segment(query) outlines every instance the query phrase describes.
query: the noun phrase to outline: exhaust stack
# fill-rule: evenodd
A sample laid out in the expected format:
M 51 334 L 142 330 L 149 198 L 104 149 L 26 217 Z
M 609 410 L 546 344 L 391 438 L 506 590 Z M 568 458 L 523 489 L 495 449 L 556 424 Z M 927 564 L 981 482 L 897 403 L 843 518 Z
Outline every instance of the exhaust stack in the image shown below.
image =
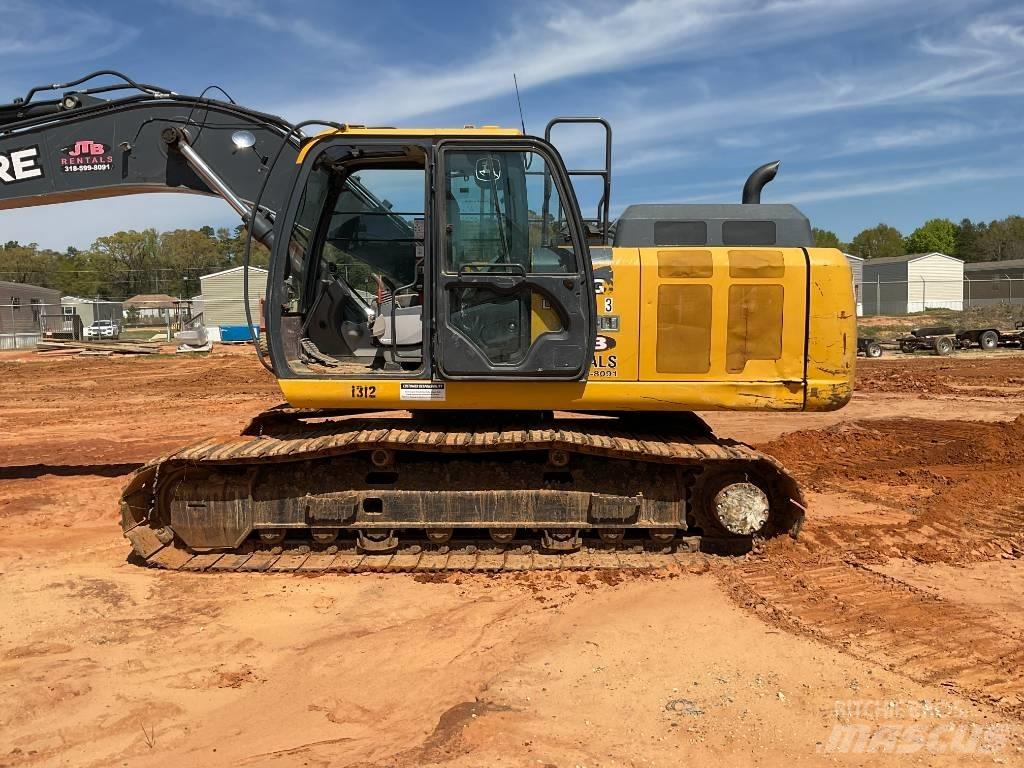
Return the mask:
M 753 171 L 745 182 L 742 195 L 742 204 L 759 204 L 763 187 L 774 179 L 778 171 L 780 165 L 780 161 L 775 161 L 764 164 Z

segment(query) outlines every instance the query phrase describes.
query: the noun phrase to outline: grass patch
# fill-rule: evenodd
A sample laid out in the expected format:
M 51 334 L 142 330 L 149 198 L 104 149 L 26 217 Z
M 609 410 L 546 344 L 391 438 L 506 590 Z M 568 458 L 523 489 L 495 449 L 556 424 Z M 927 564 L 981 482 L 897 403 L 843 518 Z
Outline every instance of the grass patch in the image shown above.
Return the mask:
M 1004 304 L 984 307 L 973 307 L 963 311 L 948 309 L 932 309 L 922 312 L 903 315 L 870 316 L 858 318 L 858 336 L 883 340 L 891 340 L 910 333 L 915 328 L 942 325 L 952 326 L 955 331 L 985 328 L 994 328 L 1002 330 L 1013 330 L 1016 322 L 1024 321 L 1024 305 L 1010 305 Z

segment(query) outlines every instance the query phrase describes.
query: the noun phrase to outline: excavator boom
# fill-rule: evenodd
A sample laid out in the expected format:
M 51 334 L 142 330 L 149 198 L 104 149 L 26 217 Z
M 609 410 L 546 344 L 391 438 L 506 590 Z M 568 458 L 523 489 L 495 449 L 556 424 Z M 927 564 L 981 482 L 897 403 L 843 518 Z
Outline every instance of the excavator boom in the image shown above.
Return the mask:
M 267 240 L 269 220 L 290 193 L 294 181 L 295 161 L 303 138 L 290 123 L 278 117 L 251 110 L 229 102 L 176 94 L 168 90 L 140 84 L 123 77 L 123 85 L 64 91 L 59 98 L 37 99 L 41 89 L 32 89 L 26 97 L 0 107 L 0 210 L 151 192 L 178 192 L 219 196 L 228 201 L 261 240 Z M 262 189 L 261 210 L 256 222 L 250 222 L 251 206 Z M 70 85 L 79 84 L 103 73 L 95 73 Z

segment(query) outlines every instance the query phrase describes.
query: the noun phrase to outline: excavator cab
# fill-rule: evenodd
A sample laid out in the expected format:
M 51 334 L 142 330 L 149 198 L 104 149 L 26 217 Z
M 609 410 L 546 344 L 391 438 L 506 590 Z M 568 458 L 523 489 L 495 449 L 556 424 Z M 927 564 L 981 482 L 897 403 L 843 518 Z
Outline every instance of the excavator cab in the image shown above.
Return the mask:
M 352 129 L 317 140 L 304 154 L 292 197 L 278 221 L 269 297 L 268 336 L 275 370 L 281 378 L 395 376 L 404 378 L 581 380 L 587 375 L 595 331 L 590 259 L 573 190 L 558 153 L 546 142 L 509 133 L 485 138 L 474 132 L 404 135 L 392 129 Z

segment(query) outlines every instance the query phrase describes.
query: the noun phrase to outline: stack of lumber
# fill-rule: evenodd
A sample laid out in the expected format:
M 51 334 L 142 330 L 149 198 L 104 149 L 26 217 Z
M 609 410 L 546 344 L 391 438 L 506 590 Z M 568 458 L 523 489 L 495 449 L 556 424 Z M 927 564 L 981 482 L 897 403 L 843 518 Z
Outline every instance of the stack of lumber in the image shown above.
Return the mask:
M 152 354 L 159 351 L 159 345 L 143 343 L 112 341 L 106 342 L 69 341 L 57 340 L 55 341 L 39 341 L 36 348 L 41 355 L 51 356 L 88 354 L 97 355 L 111 355 L 115 354 L 126 355 Z

